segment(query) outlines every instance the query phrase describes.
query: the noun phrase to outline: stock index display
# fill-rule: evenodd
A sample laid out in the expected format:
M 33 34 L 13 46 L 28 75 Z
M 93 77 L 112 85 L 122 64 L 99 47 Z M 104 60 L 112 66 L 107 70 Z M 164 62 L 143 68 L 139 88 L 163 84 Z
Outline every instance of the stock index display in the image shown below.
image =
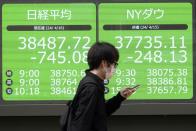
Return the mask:
M 88 50 L 95 40 L 96 42 L 96 6 L 93 4 L 5 4 L 3 7 L 3 33 L 2 57 L 3 65 L 3 98 L 6 100 L 64 100 L 72 98 L 76 90 L 79 80 L 85 75 L 84 70 L 88 67 L 87 64 L 86 58 Z
M 88 68 L 86 59 L 88 50 L 95 41 L 106 41 L 111 43 L 119 50 L 120 54 L 119 65 L 114 76 L 106 86 L 109 88 L 109 93 L 105 95 L 107 99 L 115 95 L 121 88 L 128 87 L 140 84 L 140 88 L 128 99 L 134 100 L 181 99 L 192 99 L 193 95 L 193 24 L 192 3 L 104 3 L 97 5 L 91 3 L 69 3 L 53 4 L 49 3 L 35 4 L 4 4 L 2 7 L 2 94 L 4 101 L 42 100 L 69 100 L 73 98 L 80 80 L 85 74 L 84 70 Z
M 99 5 L 99 38 L 102 40 L 108 41 L 115 44 L 116 48 L 118 48 L 120 53 L 120 64 L 115 77 L 111 81 L 111 91 L 116 92 L 120 87 L 132 85 L 141 84 L 140 88 L 130 99 L 191 99 L 193 96 L 193 49 L 192 26 L 192 5 L 189 3 L 104 3 Z

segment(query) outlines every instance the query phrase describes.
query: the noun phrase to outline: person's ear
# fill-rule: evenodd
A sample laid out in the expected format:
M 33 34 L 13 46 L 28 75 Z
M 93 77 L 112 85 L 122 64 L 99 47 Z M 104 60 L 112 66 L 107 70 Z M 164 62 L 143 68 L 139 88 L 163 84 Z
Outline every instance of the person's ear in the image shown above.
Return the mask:
M 104 60 L 102 60 L 101 64 L 101 68 L 107 67 L 107 62 Z

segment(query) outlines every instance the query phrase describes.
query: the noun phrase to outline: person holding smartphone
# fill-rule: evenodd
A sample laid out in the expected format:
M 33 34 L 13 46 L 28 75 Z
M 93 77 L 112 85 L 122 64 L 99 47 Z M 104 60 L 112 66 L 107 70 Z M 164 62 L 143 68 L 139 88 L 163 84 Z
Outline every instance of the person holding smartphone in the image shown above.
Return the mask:
M 65 125 L 63 128 L 64 131 L 107 131 L 107 118 L 118 109 L 123 101 L 130 96 L 136 91 L 136 88 L 129 88 L 129 87 L 121 89 L 115 96 L 110 99 L 106 101 L 104 97 L 104 92 L 105 88 L 104 84 L 104 80 L 109 80 L 114 74 L 118 64 L 119 57 L 119 53 L 117 49 L 111 44 L 106 42 L 98 42 L 93 45 L 88 52 L 87 59 L 88 64 L 89 68 L 85 71 L 86 75 L 80 82 L 75 96 L 73 100 L 69 106 L 69 115 Z

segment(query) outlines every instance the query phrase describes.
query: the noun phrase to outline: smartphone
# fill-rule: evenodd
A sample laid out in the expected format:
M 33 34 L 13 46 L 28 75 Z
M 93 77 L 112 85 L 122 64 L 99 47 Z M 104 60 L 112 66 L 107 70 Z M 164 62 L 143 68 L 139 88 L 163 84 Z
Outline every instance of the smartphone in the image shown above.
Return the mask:
M 138 85 L 131 87 L 127 88 L 130 89 L 128 90 L 132 92 L 134 88 L 134 90 L 136 90 L 140 87 L 139 83 Z M 135 93 L 134 91 L 133 93 Z
M 129 88 L 129 89 L 133 90 L 131 89 L 136 89 L 136 90 L 141 86 L 139 84 L 133 87 Z

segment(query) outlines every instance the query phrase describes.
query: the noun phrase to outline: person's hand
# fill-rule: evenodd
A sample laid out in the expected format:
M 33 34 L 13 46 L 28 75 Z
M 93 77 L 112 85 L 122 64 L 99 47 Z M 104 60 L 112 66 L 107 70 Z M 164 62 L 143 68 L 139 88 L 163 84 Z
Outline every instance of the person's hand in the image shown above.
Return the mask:
M 124 88 L 120 90 L 120 93 L 122 97 L 127 98 L 133 94 L 136 90 L 137 89 L 131 88 Z

